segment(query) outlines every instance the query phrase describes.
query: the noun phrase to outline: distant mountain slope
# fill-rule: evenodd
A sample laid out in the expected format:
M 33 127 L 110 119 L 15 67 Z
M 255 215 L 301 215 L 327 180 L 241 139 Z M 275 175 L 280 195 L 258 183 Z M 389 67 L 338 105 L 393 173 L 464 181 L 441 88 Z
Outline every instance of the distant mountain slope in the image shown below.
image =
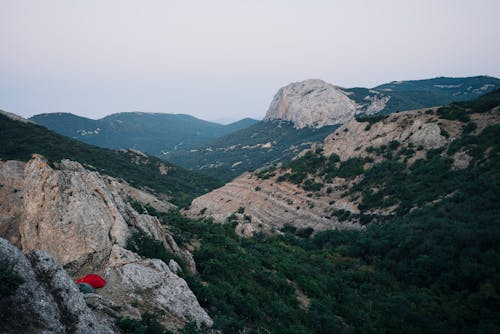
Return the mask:
M 191 199 L 206 192 L 220 185 L 217 181 L 209 177 L 197 174 L 138 151 L 126 150 L 115 150 L 105 149 L 90 145 L 65 137 L 36 124 L 17 121 L 5 114 L 0 114 L 0 160 L 17 160 L 28 161 L 34 153 L 42 154 L 51 161 L 59 161 L 63 159 L 69 159 L 80 162 L 88 168 L 94 169 L 108 175 L 124 179 L 136 187 L 145 187 L 169 196 L 172 203 L 182 206 L 188 204 Z
M 257 122 L 256 120 L 246 119 L 226 125 L 201 120 L 189 115 L 179 114 L 170 114 L 132 112 L 113 114 L 98 120 L 94 120 L 67 113 L 54 113 L 35 115 L 30 120 L 66 136 L 91 144 L 108 148 L 134 148 L 154 155 L 158 155 L 182 147 L 190 147 L 207 141 L 218 136 L 247 127 Z
M 310 148 L 312 143 L 321 141 L 334 130 L 335 126 L 327 126 L 319 129 L 309 128 L 297 129 L 293 127 L 292 123 L 283 121 L 275 121 L 271 122 L 260 122 L 249 127 L 212 140 L 208 144 L 188 150 L 178 150 L 163 156 L 168 160 L 190 169 L 200 171 L 206 174 L 211 175 L 223 181 L 228 181 L 246 171 L 289 160 L 304 149 Z
M 387 114 L 398 111 L 411 110 L 447 104 L 456 101 L 463 101 L 473 99 L 500 87 L 500 79 L 485 76 L 462 78 L 449 78 L 443 77 L 423 80 L 391 82 L 370 89 L 364 88 L 344 88 L 332 85 L 321 80 L 308 80 L 293 83 L 281 88 L 273 98 L 264 120 L 282 120 L 291 121 L 296 128 L 311 127 L 318 128 L 327 125 L 343 124 L 358 115 Z

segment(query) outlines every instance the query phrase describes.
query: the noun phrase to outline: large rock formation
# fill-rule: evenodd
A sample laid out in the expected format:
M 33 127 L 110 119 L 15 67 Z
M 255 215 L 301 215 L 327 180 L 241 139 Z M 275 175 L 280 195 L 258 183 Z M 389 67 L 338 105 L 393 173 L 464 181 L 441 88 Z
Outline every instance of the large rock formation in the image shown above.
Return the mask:
M 35 155 L 26 163 L 12 161 L 0 162 L 0 199 L 2 203 L 0 210 L 0 231 L 21 247 L 24 252 L 43 250 L 50 254 L 75 277 L 93 272 L 103 275 L 108 282 L 107 288 L 100 291 L 99 307 L 113 303 L 122 306 L 124 301 L 135 307 L 122 307 L 114 316 L 138 316 L 145 311 L 161 311 L 164 315 L 161 321 L 168 329 L 175 330 L 191 320 L 208 327 L 212 324 L 210 317 L 200 306 L 186 282 L 160 260 L 146 260 L 137 255 L 125 250 L 128 238 L 136 231 L 140 231 L 163 243 L 166 249 L 184 260 L 192 272 L 196 270 L 192 255 L 178 246 L 156 217 L 135 210 L 136 205 L 150 205 L 162 212 L 175 206 L 154 195 L 132 187 L 125 183 L 86 169 L 80 163 L 64 160 L 52 167 L 41 155 Z M 132 268 L 133 274 L 122 272 L 128 268 Z M 151 283 L 153 272 L 159 279 Z
M 22 279 L 22 284 L 9 296 L 0 296 L 0 333 L 77 333 L 84 334 L 91 333 L 102 334 L 121 333 L 115 328 L 107 326 L 98 321 L 94 314 L 87 305 L 82 295 L 73 281 L 60 265 L 46 252 L 38 251 L 31 252 L 26 256 L 17 248 L 4 239 L 0 238 L 0 263 L 5 268 L 9 268 Z
M 371 95 L 367 96 L 362 103 L 358 103 L 350 97 L 353 94 L 346 90 L 317 79 L 313 79 L 300 82 L 293 83 L 281 88 L 274 97 L 271 103 L 264 120 L 283 120 L 292 122 L 296 128 L 313 127 L 318 128 L 328 125 L 332 125 L 344 123 L 352 119 L 358 113 L 372 114 L 382 110 L 389 99 L 389 97 L 375 91 L 370 91 Z

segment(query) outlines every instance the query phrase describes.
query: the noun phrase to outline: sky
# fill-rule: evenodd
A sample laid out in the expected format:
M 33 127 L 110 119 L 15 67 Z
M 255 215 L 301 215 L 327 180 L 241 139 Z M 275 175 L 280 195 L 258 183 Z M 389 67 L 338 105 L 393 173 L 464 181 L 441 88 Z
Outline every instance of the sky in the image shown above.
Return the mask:
M 500 76 L 500 0 L 210 0 L 0 0 L 0 109 L 26 117 L 41 113 L 67 112 L 95 119 L 114 113 L 134 111 L 189 114 L 210 121 L 227 122 L 247 117 L 262 119 L 277 89 L 292 82 L 318 78 L 342 87 L 372 87 L 389 81 L 421 79 L 442 76 L 458 77 L 480 75 Z

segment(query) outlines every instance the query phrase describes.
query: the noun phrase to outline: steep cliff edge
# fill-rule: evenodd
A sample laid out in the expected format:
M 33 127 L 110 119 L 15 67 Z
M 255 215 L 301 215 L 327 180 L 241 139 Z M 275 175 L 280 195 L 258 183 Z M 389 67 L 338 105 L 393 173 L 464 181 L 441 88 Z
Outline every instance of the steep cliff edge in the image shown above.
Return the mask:
M 139 317 L 144 311 L 163 312 L 161 323 L 168 329 L 175 330 L 192 321 L 205 326 L 211 326 L 212 322 L 209 316 L 200 306 L 196 298 L 183 279 L 177 275 L 175 265 L 169 266 L 159 260 L 147 260 L 125 249 L 129 237 L 139 231 L 160 242 L 173 254 L 184 260 L 191 271 L 196 271 L 191 254 L 179 248 L 171 236 L 155 217 L 135 210 L 132 204 L 136 202 L 164 211 L 175 207 L 162 199 L 107 176 L 86 169 L 79 163 L 67 160 L 51 165 L 39 154 L 26 163 L 12 161 L 0 162 L 0 180 L 2 185 L 0 192 L 2 203 L 0 211 L 2 231 L 12 242 L 16 242 L 25 253 L 41 249 L 51 255 L 75 277 L 93 272 L 101 274 L 109 284 L 99 292 L 103 299 L 97 299 L 97 308 L 101 308 L 110 303 L 118 305 L 112 315 L 115 319 L 124 316 Z M 159 279 L 152 279 L 153 272 Z

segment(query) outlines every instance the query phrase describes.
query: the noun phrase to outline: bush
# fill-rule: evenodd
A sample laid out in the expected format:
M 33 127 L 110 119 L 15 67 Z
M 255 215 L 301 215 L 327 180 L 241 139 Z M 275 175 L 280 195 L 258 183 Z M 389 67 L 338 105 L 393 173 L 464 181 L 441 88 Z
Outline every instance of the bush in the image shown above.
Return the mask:
M 24 281 L 13 269 L 13 265 L 9 265 L 8 263 L 2 261 L 0 264 L 0 298 L 5 298 L 11 296 L 15 294 L 17 289 Z
M 341 163 L 337 174 L 339 177 L 346 178 L 350 178 L 354 177 L 363 173 L 364 171 L 363 164 L 364 166 L 364 160 L 361 158 L 351 158 Z
M 149 236 L 143 232 L 141 231 L 135 233 L 128 239 L 126 248 L 144 257 L 154 259 L 159 259 L 168 264 L 171 259 L 175 260 L 181 267 L 184 273 L 185 272 L 186 266 L 184 261 L 180 258 L 166 249 L 162 242 L 154 239 Z
M 125 334 L 166 334 L 170 332 L 166 331 L 157 320 L 156 316 L 150 313 L 146 312 L 142 316 L 140 320 L 133 319 L 128 317 L 119 319 L 116 324 Z

